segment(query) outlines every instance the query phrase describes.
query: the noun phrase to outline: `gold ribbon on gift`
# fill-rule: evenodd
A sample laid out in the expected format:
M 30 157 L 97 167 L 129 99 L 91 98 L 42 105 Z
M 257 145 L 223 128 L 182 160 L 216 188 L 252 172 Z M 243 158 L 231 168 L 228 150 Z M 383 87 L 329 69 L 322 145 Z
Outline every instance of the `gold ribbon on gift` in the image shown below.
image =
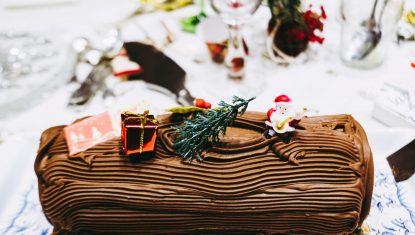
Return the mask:
M 157 119 L 153 118 L 149 118 L 149 110 L 145 110 L 143 114 L 138 114 L 126 111 L 124 114 L 126 117 L 124 120 L 124 122 L 131 119 L 139 119 L 141 123 L 141 131 L 139 147 L 140 148 L 139 151 L 141 155 L 143 151 L 144 139 L 144 128 L 145 126 L 148 122 L 153 124 L 158 125 L 159 123 Z

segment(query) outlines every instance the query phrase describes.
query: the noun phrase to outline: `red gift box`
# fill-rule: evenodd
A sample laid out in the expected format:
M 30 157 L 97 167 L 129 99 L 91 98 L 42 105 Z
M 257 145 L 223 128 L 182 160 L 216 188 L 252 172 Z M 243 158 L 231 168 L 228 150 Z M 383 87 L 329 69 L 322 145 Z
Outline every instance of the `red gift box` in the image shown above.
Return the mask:
M 149 115 L 147 110 L 142 114 L 136 114 L 128 112 L 121 114 L 121 134 L 123 145 L 124 153 L 128 155 L 137 155 L 139 156 L 145 153 L 148 154 L 154 153 L 155 149 L 157 134 L 157 130 L 158 122 L 153 115 Z

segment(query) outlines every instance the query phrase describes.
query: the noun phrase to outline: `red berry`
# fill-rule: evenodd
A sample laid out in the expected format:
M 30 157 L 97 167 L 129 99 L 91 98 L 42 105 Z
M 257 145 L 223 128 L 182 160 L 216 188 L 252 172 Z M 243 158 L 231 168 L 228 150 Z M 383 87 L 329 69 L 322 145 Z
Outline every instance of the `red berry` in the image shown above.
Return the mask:
M 411 65 L 412 68 L 415 68 L 415 62 L 412 62 Z
M 194 106 L 201 108 L 204 108 L 206 103 L 204 99 L 195 99 L 194 102 Z
M 212 105 L 210 104 L 212 103 L 206 102 L 205 101 L 205 106 L 203 106 L 207 109 L 210 109 Z

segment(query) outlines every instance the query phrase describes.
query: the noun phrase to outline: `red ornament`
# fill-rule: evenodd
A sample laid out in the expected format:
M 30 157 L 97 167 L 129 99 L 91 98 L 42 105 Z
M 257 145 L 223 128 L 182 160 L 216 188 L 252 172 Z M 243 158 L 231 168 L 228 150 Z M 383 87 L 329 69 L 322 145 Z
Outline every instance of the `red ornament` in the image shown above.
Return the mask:
M 276 97 L 274 101 L 274 102 L 278 103 L 276 102 L 291 102 L 291 99 L 286 95 L 280 95 Z
M 415 68 L 415 62 L 412 62 L 411 65 L 412 68 Z
M 203 106 L 207 109 L 210 109 L 211 107 L 211 103 L 207 102 L 205 102 L 205 106 Z
M 201 108 L 205 108 L 206 103 L 204 99 L 195 99 L 193 103 L 194 103 L 194 106 Z

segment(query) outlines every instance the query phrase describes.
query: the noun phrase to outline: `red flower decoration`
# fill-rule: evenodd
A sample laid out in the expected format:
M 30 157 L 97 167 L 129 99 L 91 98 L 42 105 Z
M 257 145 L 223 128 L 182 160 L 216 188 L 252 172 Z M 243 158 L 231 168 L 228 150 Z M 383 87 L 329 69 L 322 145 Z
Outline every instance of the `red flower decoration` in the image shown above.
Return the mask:
M 322 11 L 321 15 L 319 15 L 311 10 L 307 10 L 304 14 L 304 18 L 308 28 L 308 35 L 307 35 L 310 42 L 317 42 L 321 44 L 324 42 L 324 38 L 315 34 L 315 30 L 323 31 L 324 25 L 321 19 L 326 19 L 327 17 L 326 13 L 323 6 L 321 6 L 321 11 Z
M 323 6 L 320 7 L 322 14 L 321 12 L 321 16 L 323 19 L 327 19 L 327 16 L 325 10 Z

